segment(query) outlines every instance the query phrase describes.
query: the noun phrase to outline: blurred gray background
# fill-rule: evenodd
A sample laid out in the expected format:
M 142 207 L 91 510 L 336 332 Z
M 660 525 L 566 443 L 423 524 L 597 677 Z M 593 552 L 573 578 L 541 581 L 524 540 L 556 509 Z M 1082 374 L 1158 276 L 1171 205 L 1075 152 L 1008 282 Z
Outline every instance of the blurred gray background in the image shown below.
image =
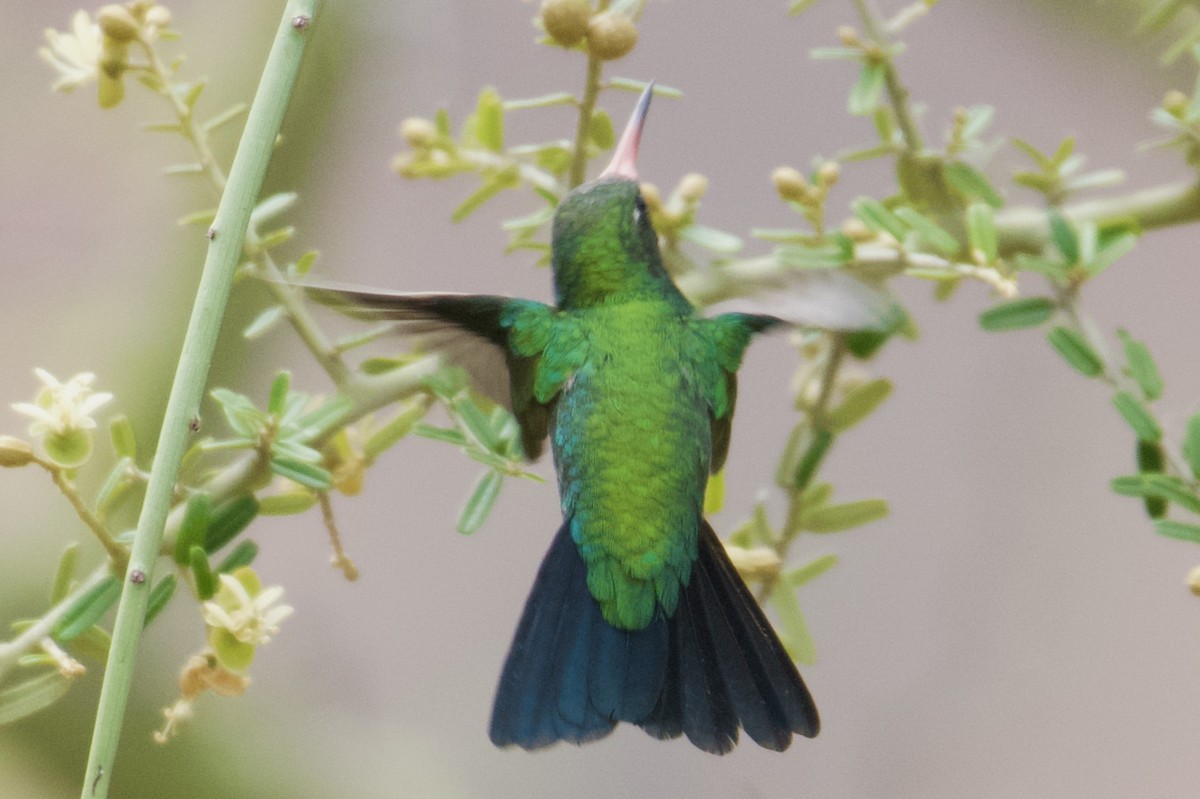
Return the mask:
M 253 687 L 242 699 L 201 698 L 196 721 L 165 749 L 149 742 L 185 658 L 204 643 L 201 619 L 183 596 L 145 637 L 113 795 L 124 797 L 718 797 L 1188 797 L 1200 790 L 1200 607 L 1183 583 L 1200 550 L 1155 536 L 1137 501 L 1112 496 L 1107 481 L 1132 469 L 1132 439 L 1103 389 L 1070 371 L 1035 332 L 983 334 L 975 316 L 991 302 L 983 286 L 968 283 L 948 305 L 933 303 L 927 284 L 901 285 L 922 330 L 920 341 L 892 343 L 869 369 L 896 382 L 895 397 L 834 449 L 827 467 L 842 499 L 886 496 L 892 516 L 856 532 L 804 541 L 801 559 L 836 551 L 842 564 L 800 592 L 821 660 L 803 671 L 823 714 L 823 734 L 780 755 L 746 744 L 722 759 L 624 727 L 600 743 L 530 754 L 492 749 L 485 732 L 494 686 L 529 584 L 559 517 L 552 487 L 509 483 L 485 529 L 466 539 L 452 528 L 479 467 L 442 444 L 408 441 L 370 471 L 364 497 L 336 501 L 343 532 L 363 577 L 352 585 L 328 567 L 328 545 L 316 515 L 264 522 L 255 529 L 264 581 L 283 584 L 296 613 L 253 665 Z M 51 94 L 51 71 L 35 57 L 45 27 L 66 28 L 74 4 L 1 1 L 0 266 L 0 432 L 22 434 L 26 425 L 7 405 L 33 396 L 36 365 L 63 377 L 88 369 L 118 398 L 100 416 L 127 411 L 147 449 L 153 441 L 204 252 L 201 229 L 176 227 L 176 218 L 213 202 L 202 186 L 158 172 L 188 155 L 181 141 L 136 130 L 165 116 L 155 99 L 132 87 L 119 109 L 100 111 L 92 93 Z M 580 87 L 582 59 L 533 44 L 535 3 L 438 1 L 327 3 L 267 188 L 301 192 L 295 254 L 317 247 L 323 276 L 398 289 L 478 290 L 548 298 L 550 277 L 526 255 L 504 256 L 499 221 L 534 208 L 527 196 L 506 195 L 458 226 L 448 216 L 474 182 L 405 183 L 388 170 L 400 119 L 446 106 L 460 122 L 485 84 L 511 99 Z M 640 163 L 644 178 L 667 189 L 689 170 L 712 178 L 700 221 L 735 232 L 794 223 L 767 183 L 771 169 L 872 141 L 870 122 L 844 113 L 853 65 L 808 60 L 810 47 L 836 45 L 835 27 L 856 21 L 847 0 L 824 0 L 799 20 L 785 18 L 786 2 L 651 1 L 637 51 L 609 72 L 683 88 L 684 99 L 654 104 Z M 946 2 L 908 33 L 901 71 L 925 112 L 925 136 L 938 143 L 956 105 L 996 105 L 995 134 L 1018 135 L 1047 150 L 1072 133 L 1094 167 L 1125 168 L 1131 189 L 1189 177 L 1176 154 L 1137 152 L 1156 133 L 1146 116 L 1168 88 L 1191 89 L 1195 67 L 1159 68 L 1164 39 L 1129 36 L 1139 2 Z M 1155 233 L 1084 293 L 1085 307 L 1108 332 L 1123 325 L 1150 345 L 1168 382 L 1161 410 L 1176 438 L 1198 402 L 1195 228 Z M 100 555 L 42 472 L 0 473 L 0 622 L 41 612 L 58 550 L 81 538 L 90 564 Z M 180 2 L 171 5 L 190 74 L 212 80 L 200 107 L 211 114 L 252 94 L 282 3 Z M 77 796 L 100 679 L 97 667 L 53 710 L 0 731 L 0 797 Z M 795 356 L 780 338 L 755 345 L 745 367 L 730 464 L 728 508 L 713 521 L 728 533 L 769 482 L 790 414 L 787 387 Z M 252 289 L 238 296 L 211 380 L 262 398 L 277 367 L 292 368 L 297 389 L 329 388 L 288 332 L 272 334 L 247 363 L 240 329 L 264 300 Z M 883 166 L 848 166 L 829 207 L 839 219 L 857 194 L 885 195 L 892 180 Z M 571 130 L 571 113 L 558 109 L 510 116 L 510 141 Z M 1037 201 L 1005 180 L 1023 162 L 1004 148 L 989 169 L 1014 204 Z M 623 120 L 633 97 L 613 93 L 603 103 Z M 218 142 L 227 157 L 237 137 L 230 130 Z

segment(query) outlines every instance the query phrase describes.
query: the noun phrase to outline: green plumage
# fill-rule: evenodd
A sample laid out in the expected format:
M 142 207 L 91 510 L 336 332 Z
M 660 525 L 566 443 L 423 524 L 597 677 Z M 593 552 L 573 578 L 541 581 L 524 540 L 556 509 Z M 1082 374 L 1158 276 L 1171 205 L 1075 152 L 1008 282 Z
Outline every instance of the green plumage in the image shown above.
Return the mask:
M 357 316 L 398 320 L 419 332 L 460 332 L 475 337 L 471 352 L 492 351 L 507 371 L 505 400 L 521 427 L 524 452 L 535 458 L 549 436 L 557 473 L 563 523 L 538 572 L 501 677 L 489 732 L 495 744 L 537 748 L 562 740 L 580 743 L 605 735 L 620 721 L 635 723 L 660 739 L 686 735 L 698 747 L 718 754 L 732 748 L 742 727 L 759 745 L 784 750 L 795 733 L 814 736 L 819 726 L 816 710 L 802 680 L 701 513 L 708 475 L 723 464 L 728 450 L 739 366 L 752 335 L 783 322 L 774 316 L 728 313 L 710 319 L 698 316 L 665 270 L 632 165 L 649 94 L 645 93 L 605 176 L 568 194 L 556 212 L 553 229 L 554 306 L 510 297 L 436 294 L 389 294 L 309 287 L 316 298 L 352 308 Z

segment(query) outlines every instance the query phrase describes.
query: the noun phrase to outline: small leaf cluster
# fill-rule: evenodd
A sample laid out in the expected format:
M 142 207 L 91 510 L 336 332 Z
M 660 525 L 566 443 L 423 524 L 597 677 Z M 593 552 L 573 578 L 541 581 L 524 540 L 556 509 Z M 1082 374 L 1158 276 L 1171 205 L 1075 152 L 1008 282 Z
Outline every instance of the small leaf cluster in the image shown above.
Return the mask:
M 488 470 L 481 474 L 459 516 L 457 528 L 460 533 L 469 534 L 478 530 L 487 518 L 498 496 L 505 477 L 522 477 L 544 482 L 540 476 L 525 469 L 525 457 L 521 446 L 519 425 L 511 413 L 503 407 L 489 402 L 471 390 L 467 376 L 462 370 L 451 367 L 440 371 L 426 381 L 426 385 L 442 404 L 451 419 L 452 427 L 440 427 L 423 423 L 416 425 L 413 433 L 423 437 L 448 443 L 458 447 L 470 458 L 487 466 Z

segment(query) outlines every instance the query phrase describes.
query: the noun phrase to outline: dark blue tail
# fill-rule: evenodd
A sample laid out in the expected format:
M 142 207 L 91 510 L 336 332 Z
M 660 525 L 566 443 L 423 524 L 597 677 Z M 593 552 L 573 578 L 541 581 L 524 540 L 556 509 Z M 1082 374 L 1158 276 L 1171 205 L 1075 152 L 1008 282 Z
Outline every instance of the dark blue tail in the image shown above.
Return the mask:
M 565 525 L 557 533 L 536 577 L 501 676 L 490 725 L 493 744 L 534 749 L 562 741 L 579 744 L 607 735 L 619 720 L 636 724 L 659 739 L 685 735 L 696 747 L 718 754 L 729 751 L 737 742 L 739 726 L 759 745 L 781 752 L 790 744 L 793 732 L 812 738 L 819 730 L 817 711 L 803 681 L 709 525 L 701 521 L 698 559 L 673 617 L 658 614 L 647 628 L 634 632 L 609 625 L 586 585 L 585 565 Z

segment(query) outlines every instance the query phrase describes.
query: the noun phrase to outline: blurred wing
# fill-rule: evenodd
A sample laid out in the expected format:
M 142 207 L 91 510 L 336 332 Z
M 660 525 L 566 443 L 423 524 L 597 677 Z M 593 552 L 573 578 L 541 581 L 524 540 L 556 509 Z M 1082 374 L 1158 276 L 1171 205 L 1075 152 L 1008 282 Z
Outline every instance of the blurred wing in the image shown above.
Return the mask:
M 744 296 L 714 304 L 706 310 L 706 315 L 734 312 L 772 316 L 790 324 L 839 331 L 885 329 L 892 326 L 901 311 L 889 293 L 881 287 L 864 282 L 844 272 L 833 270 L 808 270 L 783 273 L 774 269 L 759 276 L 739 275 L 738 284 L 746 288 Z
M 548 430 L 549 406 L 536 402 L 532 389 L 538 357 L 518 356 L 509 345 L 509 329 L 503 323 L 506 310 L 516 303 L 528 306 L 532 302 L 495 295 L 385 292 L 319 284 L 303 284 L 302 288 L 312 300 L 353 318 L 374 321 L 391 321 L 397 323 L 397 333 L 418 340 L 424 349 L 436 352 L 468 372 L 476 389 L 513 412 L 521 428 L 524 451 L 531 460 L 539 455 Z

